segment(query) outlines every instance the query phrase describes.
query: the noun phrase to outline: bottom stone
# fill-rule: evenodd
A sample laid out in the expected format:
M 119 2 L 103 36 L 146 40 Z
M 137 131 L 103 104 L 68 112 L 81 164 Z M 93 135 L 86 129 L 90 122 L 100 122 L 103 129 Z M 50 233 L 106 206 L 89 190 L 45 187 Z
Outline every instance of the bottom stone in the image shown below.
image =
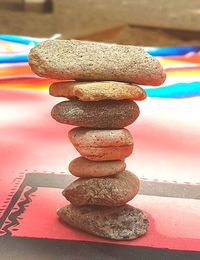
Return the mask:
M 86 206 L 76 207 L 71 204 L 57 210 L 57 213 L 61 220 L 70 225 L 74 227 L 98 236 L 115 240 L 128 240 L 135 239 L 140 236 L 144 235 L 147 231 L 149 224 L 148 220 L 146 216 L 142 211 L 127 204 L 122 206 L 116 207 L 94 206 Z

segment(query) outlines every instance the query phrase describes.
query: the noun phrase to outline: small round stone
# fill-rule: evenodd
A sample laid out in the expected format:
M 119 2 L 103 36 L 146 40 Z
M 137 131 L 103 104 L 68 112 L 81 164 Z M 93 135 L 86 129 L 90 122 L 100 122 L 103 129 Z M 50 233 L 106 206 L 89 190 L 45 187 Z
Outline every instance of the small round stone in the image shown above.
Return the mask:
M 114 100 L 125 100 L 123 99 L 132 100 L 143 100 L 146 98 L 146 94 L 144 90 L 140 87 L 134 84 L 130 84 L 122 82 L 109 81 L 89 82 L 72 82 L 67 81 L 63 82 L 59 82 L 53 83 L 50 87 L 49 91 L 50 95 L 58 97 L 65 97 L 69 99 L 73 99 L 77 98 L 82 101 L 90 101 L 109 100 L 107 99 Z
M 69 139 L 72 143 L 78 152 L 84 157 L 90 160 L 97 161 L 123 160 L 127 157 L 130 156 L 133 150 L 133 141 L 131 133 L 126 129 L 115 129 L 111 130 L 105 129 L 94 129 L 86 128 L 78 127 L 80 128 L 75 128 L 69 131 L 68 135 Z
M 139 188 L 139 180 L 137 176 L 132 173 L 128 171 L 124 171 L 124 172 L 117 174 L 105 177 L 91 178 L 80 178 L 71 183 L 68 187 L 65 188 L 63 192 L 63 196 L 68 200 L 75 206 L 90 205 L 111 206 L 109 207 L 123 205 L 134 198 L 138 192 Z
M 70 204 L 70 205 L 64 207 L 57 210 L 57 213 L 61 220 L 65 223 L 79 229 L 94 235 L 114 240 L 130 240 L 135 239 L 143 235 L 147 232 L 149 224 L 147 217 L 144 212 L 139 209 L 133 207 L 129 205 L 125 205 L 117 207 L 88 206 L 76 207 Z
M 126 166 L 125 162 L 120 160 L 112 161 L 100 161 L 102 162 L 96 161 L 92 161 L 87 159 L 83 157 L 79 157 L 70 162 L 69 166 L 69 170 L 71 174 L 77 177 L 83 177 L 81 178 L 90 177 L 99 177 L 108 176 L 122 172 L 125 170 Z
M 122 100 L 118 101 L 112 100 L 108 100 L 104 101 L 95 101 L 91 102 L 73 101 L 64 101 L 57 104 L 53 107 L 51 114 L 53 118 L 57 121 L 61 123 L 78 126 L 96 128 L 102 128 L 113 129 L 122 128 L 131 124 L 136 120 L 139 115 L 139 108 L 137 104 L 133 101 L 129 100 Z

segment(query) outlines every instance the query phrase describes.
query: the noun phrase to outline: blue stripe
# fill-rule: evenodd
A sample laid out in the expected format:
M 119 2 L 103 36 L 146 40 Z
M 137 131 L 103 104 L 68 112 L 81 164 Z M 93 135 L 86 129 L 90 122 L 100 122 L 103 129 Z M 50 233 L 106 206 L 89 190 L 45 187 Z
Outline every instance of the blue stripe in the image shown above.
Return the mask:
M 169 56 L 184 55 L 190 52 L 196 52 L 200 50 L 200 46 L 176 46 L 174 47 L 146 47 L 145 49 L 150 55 L 155 56 Z
M 168 98 L 178 98 L 191 97 L 200 96 L 200 82 L 194 82 L 190 83 L 179 83 L 167 86 L 160 87 L 154 88 L 145 89 L 145 93 L 146 92 L 148 97 Z
M 6 41 L 18 43 L 28 45 L 32 44 L 37 45 L 40 41 L 41 43 L 42 39 L 24 36 L 11 35 L 5 34 L 0 34 L 0 40 L 4 40 Z
M 27 62 L 28 60 L 28 54 L 10 54 L 12 55 L 0 56 L 0 63 L 10 63 L 23 62 Z

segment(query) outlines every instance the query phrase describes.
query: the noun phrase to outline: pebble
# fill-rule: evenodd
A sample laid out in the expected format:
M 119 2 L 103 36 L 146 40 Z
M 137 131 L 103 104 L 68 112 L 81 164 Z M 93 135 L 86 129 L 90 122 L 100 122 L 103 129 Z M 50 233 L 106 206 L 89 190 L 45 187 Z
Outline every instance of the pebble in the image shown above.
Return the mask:
M 74 146 L 77 151 L 84 157 L 90 160 L 97 161 L 123 160 L 127 157 L 130 156 L 133 150 L 133 141 L 131 133 L 126 129 L 116 129 L 112 130 L 106 129 L 95 129 L 79 127 L 71 129 L 68 134 L 69 139 Z
M 70 204 L 70 205 L 64 207 L 57 210 L 57 213 L 61 220 L 65 223 L 79 229 L 94 235 L 114 240 L 130 240 L 135 239 L 145 234 L 148 230 L 149 222 L 145 213 L 139 209 L 133 207 L 129 205 L 125 205 L 117 207 L 88 206 L 76 207 Z
M 139 180 L 137 176 L 132 173 L 128 171 L 123 171 L 123 172 L 111 176 L 94 178 L 80 178 L 76 180 L 63 190 L 63 196 L 75 206 L 90 205 L 110 206 L 110 207 L 123 205 L 134 198 L 138 192 L 139 188 Z
M 145 52 L 143 48 L 129 45 L 110 44 L 93 42 L 76 40 L 47 40 L 32 48 L 29 55 L 29 63 L 33 71 L 38 75 L 42 77 L 64 80 L 91 81 L 118 81 L 135 83 L 143 85 L 149 85 L 156 86 L 161 84 L 165 81 L 166 75 L 159 61 Z
M 57 97 L 65 97 L 71 99 L 77 98 L 82 101 L 91 101 L 108 100 L 106 99 L 115 100 L 121 100 L 125 99 L 132 100 L 143 100 L 146 98 L 146 94 L 144 90 L 140 87 L 136 85 L 127 83 L 110 81 L 92 82 L 69 82 L 59 82 L 53 83 L 50 87 L 49 91 L 50 95 Z
M 113 129 L 122 128 L 131 124 L 136 120 L 140 113 L 138 105 L 134 101 L 126 100 L 114 101 L 116 100 L 107 100 L 105 101 L 84 102 L 80 101 L 64 101 L 59 103 L 54 106 L 51 112 L 52 117 L 57 121 L 61 123 L 78 126 L 96 128 L 102 128 Z
M 83 177 L 81 178 L 90 177 L 99 177 L 108 176 L 122 172 L 125 170 L 126 166 L 125 162 L 120 160 L 110 161 L 92 161 L 87 159 L 83 157 L 79 157 L 75 159 L 69 164 L 69 170 L 71 174 L 77 177 Z

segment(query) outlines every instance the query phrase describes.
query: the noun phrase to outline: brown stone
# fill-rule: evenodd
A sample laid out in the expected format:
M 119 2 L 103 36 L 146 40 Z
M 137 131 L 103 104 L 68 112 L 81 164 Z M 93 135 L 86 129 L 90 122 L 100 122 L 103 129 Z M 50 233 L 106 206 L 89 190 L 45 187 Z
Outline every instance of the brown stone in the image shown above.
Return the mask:
M 122 128 L 131 124 L 136 120 L 139 115 L 139 107 L 134 101 L 126 100 L 114 101 L 116 100 L 107 100 L 105 101 L 84 102 L 80 101 L 64 101 L 57 104 L 53 107 L 51 114 L 53 118 L 57 121 L 61 123 L 78 126 L 96 128 L 102 128 L 113 129 Z
M 70 201 L 73 205 L 77 206 L 86 205 L 90 205 L 111 206 L 109 207 L 123 205 L 134 198 L 138 192 L 139 188 L 139 180 L 137 176 L 132 173 L 128 171 L 124 171 L 124 172 L 110 176 L 105 177 L 91 178 L 80 178 L 71 183 L 69 186 L 64 189 L 63 194 L 66 199 Z
M 84 178 L 85 177 L 99 177 L 108 176 L 122 172 L 125 170 L 126 165 L 124 161 L 117 160 L 115 161 L 100 161 L 102 162 L 96 161 L 92 161 L 87 159 L 83 157 L 79 157 L 75 159 L 69 164 L 69 170 L 71 174 L 75 176 Z
M 96 129 L 86 128 L 78 127 L 80 128 L 75 128 L 69 131 L 68 135 L 69 139 L 72 143 L 78 152 L 84 157 L 90 160 L 97 161 L 123 160 L 127 157 L 130 156 L 133 150 L 133 141 L 131 133 L 126 129 L 115 129 L 111 130 L 107 129 Z
M 126 205 L 115 207 L 89 206 L 76 207 L 71 204 L 62 208 L 58 209 L 57 213 L 61 220 L 67 224 L 79 229 L 87 232 L 94 235 L 115 240 L 128 240 L 135 239 L 145 234 L 147 231 L 149 224 L 147 217 L 144 212 L 139 209 Z

